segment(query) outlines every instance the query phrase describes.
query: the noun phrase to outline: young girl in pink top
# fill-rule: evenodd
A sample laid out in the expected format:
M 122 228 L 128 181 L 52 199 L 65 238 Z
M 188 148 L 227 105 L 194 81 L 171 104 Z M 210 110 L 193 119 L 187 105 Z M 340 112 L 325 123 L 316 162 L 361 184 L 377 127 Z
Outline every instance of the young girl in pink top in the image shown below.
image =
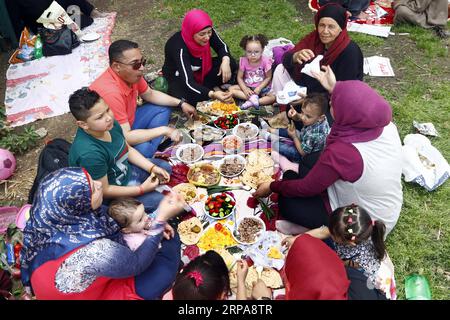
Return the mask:
M 241 107 L 241 109 L 247 109 L 253 106 L 257 109 L 262 105 L 272 104 L 275 100 L 275 95 L 269 94 L 272 75 L 272 70 L 271 70 L 273 61 L 270 58 L 263 56 L 263 51 L 268 42 L 266 37 L 260 33 L 256 35 L 250 36 L 246 35 L 241 40 L 240 45 L 245 51 L 245 56 L 240 58 L 239 68 L 237 76 L 238 85 L 231 86 L 229 90 L 230 90 L 235 98 L 246 100 Z

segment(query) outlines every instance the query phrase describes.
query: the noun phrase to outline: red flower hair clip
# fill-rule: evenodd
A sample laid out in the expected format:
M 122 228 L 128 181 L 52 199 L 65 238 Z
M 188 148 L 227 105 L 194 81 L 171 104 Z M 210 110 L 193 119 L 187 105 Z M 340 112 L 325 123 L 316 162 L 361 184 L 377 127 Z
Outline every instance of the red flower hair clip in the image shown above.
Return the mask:
M 187 274 L 187 277 L 190 278 L 194 279 L 195 283 L 195 286 L 198 287 L 203 284 L 203 278 L 200 272 L 196 271 L 192 271 Z

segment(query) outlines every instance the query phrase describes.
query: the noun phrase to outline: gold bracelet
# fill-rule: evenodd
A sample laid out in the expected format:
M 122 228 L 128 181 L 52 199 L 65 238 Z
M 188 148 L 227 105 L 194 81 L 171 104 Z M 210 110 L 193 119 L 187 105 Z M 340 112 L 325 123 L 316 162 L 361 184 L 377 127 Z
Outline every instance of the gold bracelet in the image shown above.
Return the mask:
M 151 174 L 153 170 L 156 165 L 154 163 L 153 166 L 150 168 L 149 173 Z

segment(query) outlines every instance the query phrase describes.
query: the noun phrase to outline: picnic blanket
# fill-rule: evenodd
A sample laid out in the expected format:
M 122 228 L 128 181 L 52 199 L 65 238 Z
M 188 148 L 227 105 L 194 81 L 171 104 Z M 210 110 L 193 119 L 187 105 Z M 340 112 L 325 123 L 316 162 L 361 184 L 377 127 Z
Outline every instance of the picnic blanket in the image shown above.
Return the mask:
M 369 14 L 369 19 L 365 20 L 354 20 L 353 22 L 364 24 L 371 24 L 378 25 L 385 24 L 392 25 L 395 13 L 391 6 L 391 0 L 379 0 L 377 1 L 371 1 L 369 7 L 365 12 Z M 309 0 L 309 7 L 312 11 L 316 12 L 320 7 L 318 0 Z M 377 6 L 381 7 L 387 14 L 381 17 L 377 17 Z
M 83 42 L 68 55 L 46 57 L 19 64 L 10 65 L 6 74 L 6 81 L 5 103 L 7 119 L 11 126 L 20 126 L 41 119 L 57 116 L 69 112 L 68 99 L 71 93 L 84 86 L 88 86 L 108 67 L 108 50 L 110 43 L 110 37 L 115 23 L 116 13 L 112 12 L 105 17 L 95 19 L 93 24 L 83 30 L 83 34 L 95 32 L 101 35 L 99 40 L 92 42 Z

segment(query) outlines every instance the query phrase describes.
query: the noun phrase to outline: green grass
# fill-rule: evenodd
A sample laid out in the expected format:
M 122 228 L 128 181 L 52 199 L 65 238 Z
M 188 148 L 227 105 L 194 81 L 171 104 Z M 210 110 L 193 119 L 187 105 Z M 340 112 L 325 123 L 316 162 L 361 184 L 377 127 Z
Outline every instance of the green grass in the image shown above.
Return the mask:
M 440 134 L 438 138 L 431 138 L 432 144 L 443 154 L 446 159 L 450 159 L 450 89 L 449 74 L 443 73 L 442 64 L 448 64 L 448 50 L 443 42 L 437 39 L 432 31 L 410 26 L 401 26 L 392 28 L 393 32 L 406 32 L 415 43 L 417 47 L 406 51 L 395 68 L 404 70 L 395 85 L 386 85 L 383 78 L 365 79 L 388 100 L 393 107 L 394 121 L 398 127 L 402 139 L 408 134 L 413 132 L 412 121 L 432 122 Z M 404 183 L 404 204 L 397 226 L 389 236 L 387 242 L 388 251 L 396 269 L 397 293 L 400 299 L 404 299 L 404 281 L 406 276 L 412 273 L 422 273 L 430 282 L 433 299 L 450 299 L 450 211 L 449 207 L 450 191 L 450 182 L 446 183 L 433 193 L 411 183 Z M 296 42 L 313 29 L 312 19 L 302 19 L 292 2 L 279 0 L 269 1 L 236 1 L 189 0 L 181 2 L 174 0 L 159 0 L 147 17 L 154 19 L 169 20 L 174 22 L 174 32 L 178 30 L 185 12 L 195 7 L 203 9 L 209 13 L 218 31 L 230 47 L 232 53 L 236 58 L 243 53 L 238 44 L 243 35 L 249 34 L 264 33 L 270 38 L 284 37 Z M 369 48 L 381 48 L 385 43 L 384 39 L 357 33 L 350 33 L 351 38 L 357 42 L 363 50 Z M 402 49 L 401 37 L 395 45 Z

